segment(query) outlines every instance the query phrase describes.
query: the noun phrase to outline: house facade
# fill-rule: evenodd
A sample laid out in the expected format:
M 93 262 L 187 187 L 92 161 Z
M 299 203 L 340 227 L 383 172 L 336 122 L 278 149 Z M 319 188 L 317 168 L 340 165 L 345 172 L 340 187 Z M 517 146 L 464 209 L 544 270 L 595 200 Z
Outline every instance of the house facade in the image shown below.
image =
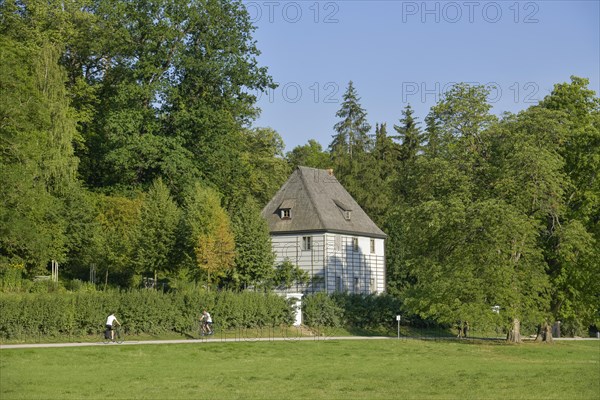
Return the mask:
M 262 215 L 268 223 L 277 263 L 282 263 L 287 259 L 307 272 L 310 278 L 309 283 L 291 288 L 293 292 L 310 293 L 322 291 L 329 293 L 338 292 L 358 293 L 362 294 L 381 293 L 385 290 L 385 233 L 381 231 L 337 180 L 332 171 L 303 167 L 298 167 L 263 210 Z

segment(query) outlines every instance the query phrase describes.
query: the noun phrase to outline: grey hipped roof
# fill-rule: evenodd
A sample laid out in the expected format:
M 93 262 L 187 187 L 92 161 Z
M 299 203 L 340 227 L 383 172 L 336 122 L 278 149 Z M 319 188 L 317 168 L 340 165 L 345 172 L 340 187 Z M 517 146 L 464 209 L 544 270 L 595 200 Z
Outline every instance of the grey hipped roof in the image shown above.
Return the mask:
M 329 171 L 305 167 L 298 167 L 262 211 L 262 216 L 266 219 L 272 234 L 283 233 L 309 232 L 313 231 L 324 232 L 332 232 L 380 238 L 387 238 L 386 234 L 378 228 L 352 197 Z M 287 219 L 281 218 L 281 209 L 289 209 L 291 218 Z

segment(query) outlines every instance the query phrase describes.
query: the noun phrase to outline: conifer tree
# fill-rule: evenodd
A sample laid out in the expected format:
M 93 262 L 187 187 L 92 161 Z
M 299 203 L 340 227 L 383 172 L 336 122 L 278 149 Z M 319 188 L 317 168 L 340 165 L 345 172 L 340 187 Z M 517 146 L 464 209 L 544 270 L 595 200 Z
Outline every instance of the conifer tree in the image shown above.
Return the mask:
M 366 118 L 368 113 L 359 104 L 360 99 L 354 86 L 351 80 L 343 97 L 343 101 L 341 107 L 335 115 L 342 120 L 335 124 L 334 128 L 336 132 L 330 145 L 330 150 L 333 160 L 346 159 L 351 160 L 358 157 L 371 149 L 371 140 L 368 134 L 371 128 Z
M 399 156 L 399 146 L 394 142 L 392 137 L 388 135 L 386 122 L 381 124 L 376 124 L 374 146 L 372 152 L 375 158 L 376 159 L 381 162 L 382 166 L 392 169 Z
M 432 157 L 438 156 L 443 142 L 441 135 L 438 118 L 433 111 L 429 112 L 425 118 L 425 122 L 426 126 L 424 136 L 425 145 L 424 146 L 424 153 Z
M 398 134 L 397 138 L 400 140 L 400 145 L 399 158 L 402 163 L 409 163 L 414 161 L 422 145 L 423 137 L 417 122 L 413 117 L 414 112 L 409 103 L 402 112 L 403 117 L 400 120 L 401 125 L 394 125 L 394 129 Z

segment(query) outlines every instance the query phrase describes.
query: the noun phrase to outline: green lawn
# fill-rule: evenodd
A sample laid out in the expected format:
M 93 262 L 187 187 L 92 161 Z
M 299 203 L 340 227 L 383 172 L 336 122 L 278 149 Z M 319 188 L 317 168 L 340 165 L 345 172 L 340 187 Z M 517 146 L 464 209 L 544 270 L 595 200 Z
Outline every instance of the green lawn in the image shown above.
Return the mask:
M 157 399 L 346 399 L 598 399 L 600 395 L 600 341 L 578 341 L 560 342 L 550 345 L 529 343 L 521 345 L 509 345 L 489 342 L 393 340 L 325 340 L 321 341 L 204 343 L 152 345 L 111 345 L 107 346 L 0 350 L 0 399 L 125 399 L 134 398 Z

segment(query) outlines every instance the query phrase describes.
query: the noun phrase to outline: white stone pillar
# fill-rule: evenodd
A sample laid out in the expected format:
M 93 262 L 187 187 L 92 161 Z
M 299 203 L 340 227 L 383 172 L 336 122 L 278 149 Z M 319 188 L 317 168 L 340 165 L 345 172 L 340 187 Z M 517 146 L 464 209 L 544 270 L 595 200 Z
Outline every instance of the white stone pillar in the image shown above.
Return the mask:
M 291 299 L 295 300 L 294 304 L 293 305 L 295 311 L 295 315 L 294 326 L 300 326 L 302 323 L 302 301 L 303 294 L 299 293 L 287 293 L 286 295 L 286 299 Z

